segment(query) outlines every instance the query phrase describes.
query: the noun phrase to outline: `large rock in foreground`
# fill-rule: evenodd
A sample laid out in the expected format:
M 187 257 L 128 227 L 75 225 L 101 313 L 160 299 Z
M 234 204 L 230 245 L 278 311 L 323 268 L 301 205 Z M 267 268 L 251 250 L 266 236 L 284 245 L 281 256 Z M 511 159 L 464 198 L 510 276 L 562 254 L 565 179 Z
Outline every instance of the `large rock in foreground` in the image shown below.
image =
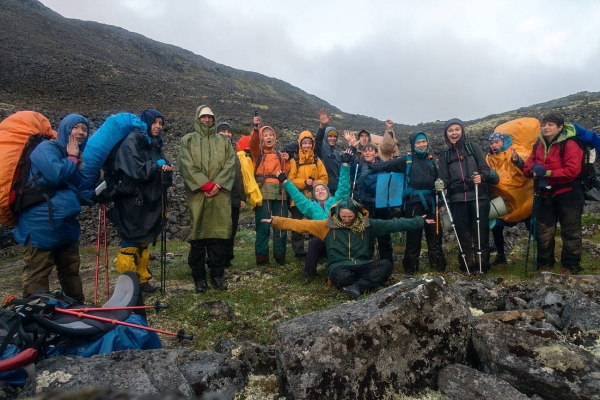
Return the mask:
M 382 395 L 401 392 L 412 392 L 423 388 L 436 386 L 438 371 L 447 365 L 465 362 L 470 334 L 470 313 L 464 301 L 441 276 L 424 280 L 408 280 L 382 290 L 363 301 L 354 302 L 330 309 L 301 316 L 278 326 L 276 333 L 277 360 L 285 389 L 289 398 L 300 399 L 341 398 L 378 398 Z
M 569 400 L 600 399 L 600 360 L 589 352 L 563 340 L 558 340 L 534 330 L 524 329 L 497 321 L 480 317 L 473 322 L 473 343 L 485 371 L 492 374 L 505 381 L 521 392 L 531 396 L 536 394 L 546 399 Z

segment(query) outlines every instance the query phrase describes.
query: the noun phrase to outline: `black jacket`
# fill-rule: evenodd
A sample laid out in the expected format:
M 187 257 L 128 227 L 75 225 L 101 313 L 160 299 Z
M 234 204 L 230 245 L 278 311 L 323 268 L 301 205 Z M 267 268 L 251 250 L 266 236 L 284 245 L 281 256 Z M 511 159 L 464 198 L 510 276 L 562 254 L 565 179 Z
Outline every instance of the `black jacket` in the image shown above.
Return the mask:
M 161 218 L 163 185 L 161 181 L 161 172 L 157 162 L 161 158 L 170 164 L 162 149 L 162 136 L 154 140 L 144 133 L 136 130 L 130 133 L 124 140 L 118 149 L 113 163 L 107 167 L 106 178 L 110 188 L 112 181 L 115 186 L 114 205 L 107 213 L 108 218 L 115 226 L 120 236 L 129 242 L 150 243 L 155 241 L 161 230 Z M 164 190 L 172 184 L 172 172 L 164 172 L 165 184 Z
M 482 178 L 482 182 L 479 186 L 478 190 L 480 199 L 489 199 L 486 183 L 489 175 L 489 167 L 486 161 L 485 156 L 479 145 L 474 142 L 468 142 L 473 151 L 473 154 L 469 154 L 465 137 L 464 125 L 459 119 L 452 119 L 445 124 L 444 131 L 444 138 L 450 149 L 441 152 L 439 158 L 439 177 L 443 180 L 448 192 L 448 198 L 449 202 L 470 201 L 475 200 L 475 186 L 472 180 L 472 175 L 476 172 L 480 174 Z M 458 124 L 463 128 L 463 132 L 456 146 L 451 146 L 448 140 L 446 133 L 447 128 L 453 124 Z
M 234 183 L 231 192 L 231 206 L 237 208 L 241 208 L 241 201 L 246 202 L 246 195 L 244 189 L 243 181 L 243 177 L 241 169 L 241 165 L 237 153 L 235 156 L 235 172 Z

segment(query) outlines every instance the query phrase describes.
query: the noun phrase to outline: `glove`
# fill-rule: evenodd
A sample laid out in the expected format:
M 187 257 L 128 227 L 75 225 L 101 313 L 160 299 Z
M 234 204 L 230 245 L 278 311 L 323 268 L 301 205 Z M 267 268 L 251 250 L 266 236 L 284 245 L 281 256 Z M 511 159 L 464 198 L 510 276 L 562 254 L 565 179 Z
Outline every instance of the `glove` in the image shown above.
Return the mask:
M 277 177 L 277 179 L 278 179 L 280 183 L 284 183 L 287 179 L 287 176 L 285 172 L 281 172 Z
M 444 190 L 445 188 L 444 182 L 440 179 L 437 179 L 434 184 L 435 188 L 436 191 L 440 192 Z
M 344 151 L 341 155 L 341 162 L 344 163 L 349 164 L 352 159 L 353 155 L 345 152 Z
M 163 166 L 167 164 L 166 160 L 162 159 L 158 159 L 160 160 L 157 160 L 157 163 L 160 168 L 164 167 Z
M 546 173 L 546 171 L 544 167 L 539 164 L 535 163 L 537 164 L 533 164 L 532 169 L 532 170 L 535 174 L 535 177 L 539 179 L 544 177 Z
M 366 169 L 359 174 L 357 179 L 356 180 L 356 185 L 358 186 L 362 185 L 362 184 L 367 177 L 373 173 L 373 171 L 369 169 Z

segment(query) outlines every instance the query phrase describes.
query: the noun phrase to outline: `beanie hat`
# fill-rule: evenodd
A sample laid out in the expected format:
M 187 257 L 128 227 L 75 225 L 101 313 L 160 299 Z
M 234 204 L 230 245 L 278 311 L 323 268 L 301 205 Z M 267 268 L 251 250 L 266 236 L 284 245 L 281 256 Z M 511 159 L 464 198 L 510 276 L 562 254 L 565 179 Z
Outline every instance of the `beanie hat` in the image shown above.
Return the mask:
M 422 132 L 418 133 L 415 137 L 415 143 L 420 140 L 423 139 L 427 141 L 427 136 L 423 133 Z
M 309 137 L 305 137 L 307 138 L 302 139 L 301 144 L 305 144 L 303 143 L 307 141 L 310 142 L 312 144 L 314 143 L 313 139 Z
M 228 122 L 223 121 L 218 123 L 216 131 L 217 133 L 221 131 L 226 129 L 232 132 L 233 132 L 233 130 L 231 126 Z
M 313 185 L 312 196 L 313 199 L 316 199 L 315 193 L 315 189 L 319 186 L 323 186 L 327 192 L 328 196 L 328 198 L 331 197 L 331 194 L 327 185 L 322 183 L 317 183 Z
M 148 130 L 149 131 L 152 124 L 156 118 L 161 118 L 164 124 L 164 117 L 158 110 L 154 109 L 144 109 L 146 110 L 142 111 L 139 117 L 147 126 Z
M 334 128 L 332 128 L 328 130 L 327 135 L 328 136 L 338 136 L 338 133 L 336 129 Z
M 250 138 L 250 136 L 242 136 L 238 141 L 236 145 L 236 151 L 243 151 L 248 148 L 249 148 Z
M 361 134 L 366 133 L 369 138 L 370 141 L 371 136 L 370 132 L 364 129 L 363 129 L 359 132 L 358 136 L 360 139 Z
M 214 114 L 211 108 L 207 106 L 203 107 L 202 107 L 199 112 L 198 117 L 205 115 L 213 116 L 214 118 Z
M 489 142 L 492 143 L 493 141 L 500 140 L 504 142 L 505 140 L 504 134 L 497 132 L 493 132 L 495 133 L 491 133 L 489 137 Z

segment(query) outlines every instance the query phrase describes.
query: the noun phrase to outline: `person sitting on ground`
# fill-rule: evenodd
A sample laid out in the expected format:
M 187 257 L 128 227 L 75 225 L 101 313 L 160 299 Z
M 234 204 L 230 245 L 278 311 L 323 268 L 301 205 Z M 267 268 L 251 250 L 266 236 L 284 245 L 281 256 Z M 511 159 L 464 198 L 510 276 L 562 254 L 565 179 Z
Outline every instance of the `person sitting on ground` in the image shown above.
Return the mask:
M 334 205 L 329 211 L 327 220 L 297 220 L 286 218 L 274 217 L 261 220 L 279 229 L 286 229 L 309 233 L 323 240 L 326 246 L 328 266 L 328 276 L 331 282 L 337 288 L 344 291 L 349 299 L 355 300 L 364 293 L 375 290 L 392 275 L 393 267 L 392 263 L 386 259 L 371 261 L 369 257 L 369 238 L 398 231 L 422 229 L 424 222 L 434 223 L 434 220 L 426 220 L 420 216 L 412 218 L 403 218 L 385 221 L 368 218 L 368 212 L 352 199 L 343 199 Z
M 227 263 L 226 258 L 227 243 L 232 234 L 231 193 L 235 179 L 235 154 L 231 141 L 223 135 L 217 134 L 214 111 L 208 106 L 202 105 L 196 109 L 194 120 L 194 131 L 182 137 L 179 152 L 179 167 L 186 189 L 190 219 L 190 250 L 188 258 L 196 293 L 205 293 L 208 289 L 205 266 L 207 252 L 210 259 L 210 270 L 211 282 L 215 289 L 223 291 L 227 289 L 224 273 L 224 268 Z
M 319 159 L 321 159 L 325 167 L 328 177 L 328 185 L 329 191 L 332 195 L 336 194 L 340 174 L 341 158 L 341 153 L 335 148 L 338 138 L 338 132 L 334 127 L 328 126 L 331 120 L 328 110 L 320 109 L 319 114 L 319 127 L 316 133 L 315 142 L 315 153 Z
M 294 158 L 289 158 L 290 168 L 288 179 L 309 199 L 313 196 L 313 188 L 318 184 L 322 184 L 326 186 L 328 182 L 328 178 L 326 170 L 321 160 L 314 153 L 315 142 L 312 134 L 308 131 L 303 131 L 298 138 L 299 149 L 297 162 Z M 304 248 L 304 235 L 292 231 L 291 242 L 296 258 L 304 258 L 307 254 Z M 292 200 L 289 209 L 291 213 L 291 217 L 295 219 L 302 219 L 304 215 Z
M 313 191 L 312 200 L 306 197 L 287 177 L 283 171 L 278 171 L 277 176 L 280 182 L 282 182 L 288 194 L 292 199 L 301 213 L 309 219 L 314 220 L 322 220 L 327 219 L 327 214 L 330 208 L 336 203 L 342 199 L 350 197 L 349 163 L 352 158 L 352 154 L 351 150 L 347 150 L 341 156 L 342 164 L 338 189 L 335 196 L 331 196 L 327 187 L 324 183 L 318 183 L 313 185 Z M 326 257 L 325 248 L 325 244 L 322 239 L 316 237 L 312 237 L 309 243 L 308 251 L 305 260 L 305 266 L 304 275 L 305 279 L 309 280 L 315 277 L 317 273 L 316 270 L 319 258 Z
M 444 136 L 448 149 L 440 153 L 438 161 L 440 178 L 435 182 L 436 191 L 443 191 L 446 187 L 450 211 L 453 218 L 458 238 L 464 252 L 458 256 L 461 271 L 465 272 L 486 274 L 489 269 L 490 248 L 489 243 L 489 217 L 490 203 L 486 183 L 490 172 L 483 152 L 478 144 L 466 140 L 463 122 L 458 119 L 451 119 L 444 125 Z M 476 257 L 475 250 L 477 244 L 481 244 L 481 257 Z M 479 206 L 479 225 L 477 221 L 477 202 Z
M 578 178 L 581 171 L 584 151 L 574 139 L 576 134 L 574 125 L 565 125 L 564 116 L 556 112 L 552 112 L 542 118 L 541 123 L 542 127 L 540 135 L 534 146 L 531 154 L 523 168 L 524 176 L 536 179 L 536 198 L 534 198 L 534 213 L 536 213 L 536 237 L 538 249 L 537 258 L 537 269 L 552 269 L 555 263 L 554 254 L 556 230 L 557 224 L 560 223 L 562 243 L 561 262 L 564 274 L 578 274 L 581 270 L 582 240 L 581 219 L 584 203 L 584 193 L 582 185 Z
M 52 190 L 55 194 L 48 193 L 49 199 L 23 210 L 18 218 L 18 223 L 14 233 L 14 240 L 24 247 L 24 261 L 22 285 L 23 298 L 38 291 L 49 291 L 49 277 L 55 265 L 63 293 L 79 302 L 85 301 L 80 270 L 79 240 L 81 229 L 77 218 L 81 211 L 82 199 L 76 191 L 81 188 L 82 180 L 78 168 L 90 129 L 89 122 L 85 117 L 77 114 L 69 114 L 60 122 L 58 130 L 58 139 L 41 142 L 32 152 L 30 158 L 31 163 L 29 180 L 35 180 L 41 191 Z M 84 197 L 91 198 L 93 191 L 80 191 Z
M 117 178 L 117 194 L 114 198 L 114 206 L 107 211 L 107 216 L 114 225 L 121 239 L 121 247 L 116 260 L 116 269 L 121 274 L 127 271 L 135 272 L 139 278 L 141 291 L 146 294 L 154 293 L 160 288 L 150 284 L 151 274 L 148 270 L 150 255 L 148 245 L 155 242 L 162 229 L 162 212 L 163 190 L 172 184 L 172 173 L 174 169 L 164 152 L 162 133 L 164 125 L 164 116 L 156 109 L 146 109 L 140 114 L 140 118 L 147 126 L 147 132 L 133 131 L 126 137 L 118 148 L 114 163 L 114 170 L 107 172 Z
M 409 173 L 405 178 L 405 186 L 402 195 L 404 216 L 426 215 L 430 218 L 435 219 L 436 215 L 434 184 L 438 176 L 438 171 L 428 146 L 427 136 L 422 132 L 417 131 L 409 134 L 409 142 L 412 150 L 410 154 L 404 155 L 385 162 L 368 164 L 369 169 L 362 172 L 357 180 L 359 187 L 369 175 L 384 172 Z M 440 272 L 445 271 L 446 262 L 441 245 L 441 231 L 436 232 L 436 226 L 425 225 L 424 228 L 428 251 L 429 267 Z M 413 276 L 419 270 L 421 246 L 423 231 L 407 231 L 406 240 L 406 248 L 403 259 L 403 266 L 406 273 Z

